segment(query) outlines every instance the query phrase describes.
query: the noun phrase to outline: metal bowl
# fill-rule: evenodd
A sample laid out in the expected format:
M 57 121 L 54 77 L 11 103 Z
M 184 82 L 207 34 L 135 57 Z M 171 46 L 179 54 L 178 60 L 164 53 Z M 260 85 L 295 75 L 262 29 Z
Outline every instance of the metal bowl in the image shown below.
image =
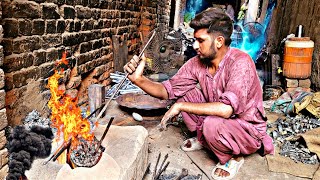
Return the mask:
M 124 107 L 140 109 L 147 110 L 160 109 L 165 108 L 173 102 L 170 100 L 163 100 L 153 97 L 149 95 L 144 94 L 132 93 L 128 93 L 120 96 L 116 99 L 116 101 L 119 105 Z

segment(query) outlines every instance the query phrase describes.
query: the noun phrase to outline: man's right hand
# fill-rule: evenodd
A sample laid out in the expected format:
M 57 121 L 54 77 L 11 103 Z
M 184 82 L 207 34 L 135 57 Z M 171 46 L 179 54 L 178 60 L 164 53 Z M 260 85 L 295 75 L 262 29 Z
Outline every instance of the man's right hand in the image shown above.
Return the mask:
M 128 78 L 133 82 L 135 82 L 135 81 L 143 76 L 143 71 L 145 66 L 146 60 L 145 56 L 143 55 L 141 59 L 141 61 L 138 56 L 134 55 L 132 59 L 124 66 L 124 71 L 129 74 Z

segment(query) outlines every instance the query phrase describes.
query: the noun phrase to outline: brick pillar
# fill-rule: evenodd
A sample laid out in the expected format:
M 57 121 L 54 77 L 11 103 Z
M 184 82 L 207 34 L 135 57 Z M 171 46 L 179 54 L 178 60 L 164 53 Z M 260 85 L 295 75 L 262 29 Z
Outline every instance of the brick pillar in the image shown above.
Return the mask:
M 7 166 L 8 160 L 8 151 L 5 147 L 7 141 L 6 138 L 4 128 L 8 125 L 6 113 L 5 104 L 5 100 L 4 81 L 3 60 L 4 59 L 3 50 L 3 46 L 1 45 L 3 34 L 3 29 L 1 23 L 0 25 L 0 179 L 4 179 L 6 176 L 8 172 L 8 164 Z M 2 15 L 1 0 L 0 2 L 0 23 L 2 19 Z

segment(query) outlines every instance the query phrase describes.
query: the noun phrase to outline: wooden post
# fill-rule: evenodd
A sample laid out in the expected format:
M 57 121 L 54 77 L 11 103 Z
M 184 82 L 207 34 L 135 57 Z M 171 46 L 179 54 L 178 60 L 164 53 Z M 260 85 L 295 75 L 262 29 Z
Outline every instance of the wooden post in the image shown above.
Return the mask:
M 93 84 L 89 86 L 88 91 L 89 105 L 90 109 L 90 113 L 91 113 L 98 108 L 102 106 L 102 105 L 105 101 L 105 86 L 104 86 L 100 84 Z M 92 116 L 96 117 L 99 113 L 101 111 L 98 111 Z
M 272 78 L 271 84 L 274 85 L 281 85 L 281 78 L 278 72 L 278 68 L 279 68 L 283 69 L 282 68 L 280 65 L 280 58 L 279 54 L 271 54 L 271 64 L 272 68 L 271 73 L 271 80 Z
M 114 66 L 115 71 L 118 71 L 123 72 L 123 66 L 127 63 L 128 55 L 127 37 L 127 36 L 125 33 L 124 36 L 121 41 L 120 38 L 122 36 L 116 35 L 112 35 L 113 52 Z

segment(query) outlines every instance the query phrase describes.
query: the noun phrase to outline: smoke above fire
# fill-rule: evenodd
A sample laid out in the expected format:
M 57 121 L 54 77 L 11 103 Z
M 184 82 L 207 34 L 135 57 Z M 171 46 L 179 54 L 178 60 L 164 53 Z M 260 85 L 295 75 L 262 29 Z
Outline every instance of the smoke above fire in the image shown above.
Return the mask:
M 20 125 L 13 128 L 8 138 L 8 142 L 7 146 L 9 154 L 10 154 L 9 159 L 9 172 L 6 178 L 8 180 L 15 180 L 22 179 L 26 170 L 29 170 L 35 158 L 44 158 L 49 156 L 51 151 L 51 147 L 53 136 L 53 134 L 50 127 L 32 126 L 29 131 L 24 125 Z

